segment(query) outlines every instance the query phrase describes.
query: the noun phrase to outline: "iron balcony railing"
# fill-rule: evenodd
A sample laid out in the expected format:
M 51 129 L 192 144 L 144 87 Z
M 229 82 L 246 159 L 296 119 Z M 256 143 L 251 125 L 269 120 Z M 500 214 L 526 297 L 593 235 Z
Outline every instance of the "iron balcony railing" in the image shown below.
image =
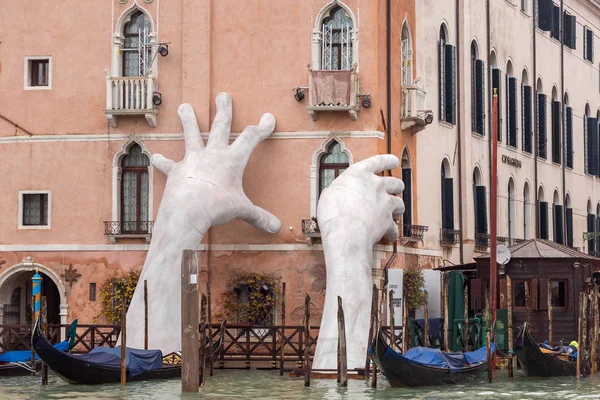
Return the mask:
M 302 222 L 302 234 L 308 237 L 320 237 L 321 235 L 319 228 L 318 223 L 315 219 L 303 219 Z
M 151 235 L 154 221 L 104 221 L 105 227 L 105 235 L 115 236 L 122 235 L 134 235 L 138 234 L 143 235 Z
M 490 235 L 487 233 L 476 233 L 475 238 L 475 246 L 476 250 L 481 251 L 487 251 L 490 245 Z
M 441 229 L 440 237 L 440 241 L 443 246 L 453 246 L 459 243 L 460 237 L 460 230 L 450 229 Z
M 428 231 L 429 227 L 427 226 L 419 225 L 405 224 L 401 226 L 400 235 L 405 238 L 409 238 L 412 240 L 423 240 L 424 236 L 424 233 Z

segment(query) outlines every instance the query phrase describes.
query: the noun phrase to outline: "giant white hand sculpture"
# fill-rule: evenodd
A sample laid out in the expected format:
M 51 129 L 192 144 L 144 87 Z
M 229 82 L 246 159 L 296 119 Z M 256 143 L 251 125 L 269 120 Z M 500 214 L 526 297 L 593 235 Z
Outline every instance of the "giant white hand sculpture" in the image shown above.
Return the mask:
M 258 126 L 247 127 L 232 145 L 229 141 L 232 113 L 232 100 L 228 94 L 222 93 L 216 96 L 216 115 L 205 148 L 194 112 L 190 105 L 182 104 L 178 110 L 184 133 L 185 156 L 178 164 L 158 154 L 152 155 L 151 163 L 168 177 L 153 232 L 152 240 L 139 282 L 147 280 L 149 312 L 149 348 L 162 350 L 164 354 L 181 350 L 181 258 L 183 249 L 196 249 L 208 228 L 239 218 L 264 231 L 274 233 L 280 229 L 281 223 L 274 215 L 252 204 L 243 191 L 242 184 L 243 173 L 252 152 L 259 142 L 271 135 L 275 126 L 275 117 L 269 113 L 263 115 Z M 127 346 L 143 349 L 144 339 L 144 318 L 143 285 L 138 283 L 127 313 Z
M 375 174 L 400 166 L 398 158 L 393 155 L 377 155 L 352 165 L 337 178 L 323 191 L 318 204 L 317 217 L 321 235 L 326 265 L 326 292 L 324 308 L 313 365 L 313 369 L 335 369 L 337 365 L 337 296 L 342 298 L 345 317 L 348 368 L 363 368 L 366 358 L 372 296 L 372 276 L 371 267 L 373 256 L 373 247 L 384 235 L 391 241 L 395 241 L 398 235 L 398 227 L 394 220 L 404 212 L 404 204 L 401 198 L 394 196 L 405 190 L 402 180 L 392 177 L 380 177 Z

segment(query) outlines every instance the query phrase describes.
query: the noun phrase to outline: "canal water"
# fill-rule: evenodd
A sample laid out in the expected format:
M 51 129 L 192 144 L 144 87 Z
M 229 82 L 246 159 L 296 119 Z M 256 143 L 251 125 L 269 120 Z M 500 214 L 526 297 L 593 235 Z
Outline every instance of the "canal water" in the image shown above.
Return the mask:
M 181 395 L 181 380 L 142 382 L 129 383 L 124 391 L 119 385 L 84 386 L 67 384 L 51 373 L 48 386 L 42 388 L 40 376 L 11 378 L 0 378 L 0 399 L 20 400 L 25 399 L 165 399 L 258 399 L 262 400 L 275 399 L 303 400 L 314 399 L 419 399 L 427 400 L 448 399 L 538 399 L 542 400 L 555 399 L 600 399 L 600 376 L 585 378 L 578 382 L 573 378 L 557 378 L 539 379 L 527 378 L 519 371 L 513 380 L 507 379 L 505 371 L 497 371 L 494 384 L 490 384 L 484 380 L 464 386 L 448 386 L 433 388 L 398 389 L 389 387 L 383 376 L 379 376 L 379 387 L 373 390 L 365 381 L 349 380 L 347 388 L 338 388 L 335 380 L 313 380 L 309 388 L 304 387 L 303 378 L 280 377 L 277 371 L 233 370 L 216 370 L 214 377 L 208 378 L 206 387 L 200 389 L 200 393 Z

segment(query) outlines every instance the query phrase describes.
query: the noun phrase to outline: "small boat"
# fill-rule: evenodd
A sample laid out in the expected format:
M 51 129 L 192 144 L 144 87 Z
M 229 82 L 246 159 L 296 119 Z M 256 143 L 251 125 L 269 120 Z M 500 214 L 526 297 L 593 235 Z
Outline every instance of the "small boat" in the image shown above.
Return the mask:
M 462 353 L 444 352 L 438 349 L 420 347 L 410 348 L 404 356 L 387 345 L 380 328 L 372 346 L 372 358 L 389 382 L 392 387 L 404 387 L 433 386 L 445 384 L 463 384 L 473 381 L 480 375 L 487 371 L 486 346 L 472 352 Z M 495 347 L 492 342 L 491 351 L 495 351 Z
M 32 345 L 39 356 L 56 374 L 68 383 L 85 384 L 89 385 L 111 383 L 119 383 L 121 378 L 121 348 L 98 347 L 86 354 L 76 355 L 56 350 L 41 334 L 37 324 L 32 339 Z M 181 377 L 181 364 L 167 361 L 167 357 L 172 359 L 173 353 L 163 358 L 161 350 L 146 350 L 126 348 L 127 376 L 127 381 L 138 381 Z M 218 355 L 223 339 L 223 333 L 219 339 L 208 352 L 209 358 Z
M 555 351 L 549 351 L 541 348 L 533 339 L 529 331 L 527 323 L 525 323 L 521 329 L 515 341 L 515 351 L 522 368 L 527 376 L 549 377 L 564 376 L 576 376 L 576 361 L 571 360 L 564 354 L 560 348 L 556 348 Z
M 31 350 L 17 350 L 0 354 L 0 376 L 23 376 L 32 374 L 41 369 L 42 362 L 37 354 L 35 354 L 35 366 L 32 365 L 31 360 Z M 69 341 L 65 340 L 53 346 L 56 349 L 63 352 L 68 351 Z

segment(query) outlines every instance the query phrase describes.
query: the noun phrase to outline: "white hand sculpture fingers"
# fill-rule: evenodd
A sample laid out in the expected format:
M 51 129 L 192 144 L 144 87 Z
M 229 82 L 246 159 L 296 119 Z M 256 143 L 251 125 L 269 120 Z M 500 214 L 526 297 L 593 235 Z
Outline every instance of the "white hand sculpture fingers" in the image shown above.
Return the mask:
M 272 134 L 276 123 L 275 117 L 271 113 L 267 113 L 262 116 L 258 125 L 256 126 L 250 126 L 246 128 L 231 146 L 235 156 L 242 157 L 247 161 L 253 151 L 260 141 L 264 140 Z
M 382 155 L 376 155 L 361 161 L 356 165 L 360 165 L 364 168 L 373 173 L 377 174 L 383 171 L 397 168 L 401 164 L 397 156 L 390 154 L 384 154 Z
M 390 201 L 392 212 L 392 214 L 393 218 L 397 218 L 401 216 L 404 213 L 405 209 L 405 205 L 402 198 L 395 196 L 390 196 Z
M 388 194 L 399 194 L 403 192 L 405 187 L 403 181 L 395 177 L 391 177 L 388 176 L 379 178 L 383 180 L 385 189 Z
M 260 207 L 253 205 L 248 199 L 246 207 L 242 211 L 239 217 L 256 228 L 268 233 L 275 233 L 279 231 L 281 227 L 281 223 L 277 217 Z
M 391 242 L 395 242 L 397 239 L 399 234 L 398 230 L 398 226 L 395 221 L 394 219 L 390 218 L 389 220 L 388 227 L 385 233 L 385 237 Z
M 153 166 L 163 173 L 163 174 L 168 175 L 171 169 L 175 163 L 173 160 L 168 159 L 162 155 L 160 154 L 153 154 L 150 160 Z
M 229 140 L 231 128 L 232 116 L 232 99 L 230 95 L 226 93 L 219 93 L 216 97 L 215 104 L 216 102 L 216 114 L 210 132 L 207 147 L 224 147 L 229 145 Z
M 179 116 L 183 127 L 184 135 L 185 153 L 187 154 L 201 151 L 204 146 L 199 128 L 195 114 L 191 105 L 184 103 L 179 106 L 178 111 Z

